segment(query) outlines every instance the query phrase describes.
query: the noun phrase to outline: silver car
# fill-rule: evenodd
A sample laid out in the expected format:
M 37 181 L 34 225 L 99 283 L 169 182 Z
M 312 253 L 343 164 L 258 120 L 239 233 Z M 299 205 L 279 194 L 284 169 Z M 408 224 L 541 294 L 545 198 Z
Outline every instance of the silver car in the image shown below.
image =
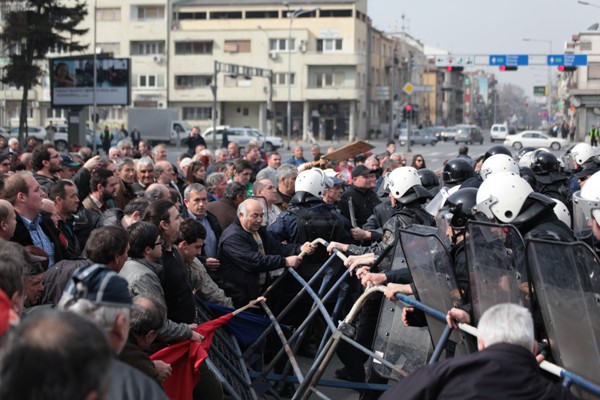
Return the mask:
M 202 136 L 209 147 L 216 141 L 217 146 L 221 146 L 223 132 L 227 130 L 227 138 L 229 142 L 234 142 L 242 147 L 249 143 L 253 139 L 257 140 L 258 144 L 267 151 L 274 151 L 283 146 L 283 141 L 281 138 L 273 136 L 267 136 L 262 132 L 256 129 L 244 127 L 217 126 L 216 135 L 213 136 L 213 128 L 211 127 L 205 130 Z
M 425 128 L 421 130 L 411 130 L 410 139 L 411 146 L 418 144 L 425 146 L 429 144 L 433 146 L 437 145 L 437 139 L 434 132 L 429 129 Z M 401 132 L 399 139 L 399 144 L 402 146 L 406 145 L 407 141 L 407 136 L 406 132 Z

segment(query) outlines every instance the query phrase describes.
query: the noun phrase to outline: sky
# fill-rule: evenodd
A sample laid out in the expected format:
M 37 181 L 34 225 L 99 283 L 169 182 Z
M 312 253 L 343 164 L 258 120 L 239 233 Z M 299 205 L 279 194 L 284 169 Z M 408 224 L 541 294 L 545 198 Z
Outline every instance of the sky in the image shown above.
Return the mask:
M 426 44 L 446 50 L 453 54 L 548 54 L 550 44 L 543 42 L 524 42 L 523 38 L 551 40 L 553 53 L 560 54 L 564 52 L 565 44 L 571 40 L 572 35 L 584 31 L 593 24 L 600 21 L 600 0 L 588 0 L 597 7 L 578 4 L 576 0 L 372 0 L 368 0 L 368 14 L 372 19 L 374 27 L 386 32 L 395 31 L 402 31 L 402 17 L 404 13 L 404 29 L 413 37 Z M 478 67 L 489 72 L 495 73 L 500 83 L 512 83 L 523 87 L 528 95 L 532 95 L 534 85 L 546 85 L 548 73 L 547 67 L 520 67 L 516 72 L 500 72 L 497 67 Z M 557 72 L 556 67 L 551 67 L 554 76 Z

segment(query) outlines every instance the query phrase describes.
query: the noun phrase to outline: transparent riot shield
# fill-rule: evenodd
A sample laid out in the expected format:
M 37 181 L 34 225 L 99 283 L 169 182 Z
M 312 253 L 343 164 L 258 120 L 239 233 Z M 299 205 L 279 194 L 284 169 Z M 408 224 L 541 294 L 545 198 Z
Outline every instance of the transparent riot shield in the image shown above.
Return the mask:
M 474 318 L 471 324 L 476 325 L 481 315 L 490 307 L 502 303 L 510 303 L 522 305 L 531 310 L 530 284 L 527 275 L 524 244 L 522 237 L 516 228 L 512 225 L 505 225 L 474 221 L 469 221 L 466 228 L 465 243 Z
M 433 350 L 432 340 L 427 327 L 419 327 L 405 326 L 402 321 L 402 313 L 405 306 L 399 301 L 390 302 L 383 297 L 376 334 L 374 340 L 373 351 L 400 368 L 408 374 L 426 364 Z M 398 242 L 395 251 L 391 270 L 406 269 L 407 265 L 402 246 Z M 399 379 L 398 374 L 380 363 L 374 361 L 373 367 L 378 374 L 389 379 Z
M 600 379 L 598 373 L 600 369 L 600 261 L 594 251 L 583 242 L 565 243 L 533 239 L 527 241 L 527 261 L 531 277 L 548 336 L 553 357 L 559 365 L 599 385 Z
M 417 293 L 418 299 L 424 304 L 445 314 L 451 308 L 463 305 L 463 297 L 457 282 L 452 262 L 443 243 L 437 235 L 438 229 L 430 227 L 416 225 L 408 229 L 400 231 L 400 239 L 402 247 Z M 460 331 L 454 330 L 446 346 L 446 355 L 450 356 L 455 353 L 460 354 L 467 354 L 476 350 L 475 343 L 466 335 Z M 435 318 L 428 314 L 425 314 L 428 326 L 433 342 L 437 344 L 445 328 L 446 323 Z

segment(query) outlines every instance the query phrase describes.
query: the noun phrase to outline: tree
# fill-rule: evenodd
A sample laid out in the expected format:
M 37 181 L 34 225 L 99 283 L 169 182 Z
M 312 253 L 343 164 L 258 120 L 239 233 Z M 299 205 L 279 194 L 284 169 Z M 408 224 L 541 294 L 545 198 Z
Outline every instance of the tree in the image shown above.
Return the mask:
M 62 50 L 69 53 L 84 51 L 89 46 L 80 44 L 75 38 L 86 33 L 88 29 L 82 29 L 78 27 L 87 15 L 87 7 L 84 1 L 75 0 L 71 6 L 65 5 L 59 0 L 26 0 L 22 1 L 0 0 L 3 18 L 3 30 L 0 34 L 0 39 L 4 45 L 4 52 L 9 54 L 10 62 L 6 67 L 2 82 L 12 84 L 23 90 L 19 122 L 19 142 L 23 144 L 27 130 L 27 106 L 29 91 L 45 75 L 47 67 L 43 64 L 50 51 Z

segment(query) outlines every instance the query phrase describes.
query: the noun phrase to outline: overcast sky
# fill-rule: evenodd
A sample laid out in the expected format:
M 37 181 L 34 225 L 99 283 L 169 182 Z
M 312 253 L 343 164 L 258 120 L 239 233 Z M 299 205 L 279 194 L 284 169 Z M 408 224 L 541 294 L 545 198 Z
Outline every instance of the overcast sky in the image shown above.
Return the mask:
M 426 44 L 444 49 L 454 54 L 546 54 L 549 48 L 547 43 L 537 42 L 524 42 L 523 38 L 551 40 L 553 53 L 563 53 L 566 42 L 570 41 L 572 35 L 584 31 L 595 22 L 600 22 L 600 8 L 581 5 L 575 0 L 375 0 L 368 0 L 368 14 L 372 19 L 375 27 L 386 32 L 402 30 L 402 14 L 405 14 L 405 29 L 410 35 Z M 521 67 L 515 72 L 499 72 L 497 67 L 482 67 L 490 72 L 494 72 L 501 83 L 515 83 L 522 86 L 530 96 L 534 85 L 545 85 L 547 81 L 547 67 Z M 600 7 L 600 0 L 588 1 Z M 556 67 L 552 67 L 553 75 L 557 72 Z

